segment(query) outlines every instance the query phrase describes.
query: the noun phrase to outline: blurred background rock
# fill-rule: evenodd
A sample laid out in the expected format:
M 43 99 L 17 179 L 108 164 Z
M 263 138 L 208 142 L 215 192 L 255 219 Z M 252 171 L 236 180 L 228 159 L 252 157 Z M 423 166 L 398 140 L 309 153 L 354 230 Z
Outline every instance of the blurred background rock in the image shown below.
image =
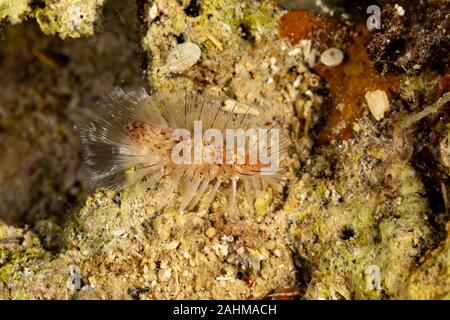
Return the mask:
M 76 126 L 86 107 L 94 103 L 98 97 L 103 96 L 116 86 L 134 84 L 139 81 L 139 59 L 137 54 L 138 40 L 136 9 L 134 5 L 127 4 L 122 1 L 109 1 L 103 10 L 104 18 L 97 21 L 95 37 L 63 40 L 57 36 L 46 36 L 35 22 L 30 20 L 16 26 L 5 24 L 1 31 L 0 56 L 0 218 L 9 222 L 16 222 L 21 219 L 31 224 L 36 219 L 63 214 L 74 205 L 80 202 L 86 191 L 85 179 L 81 168 L 81 153 L 79 139 Z M 3 17 L 13 23 L 20 21 L 20 15 L 7 15 L 3 13 Z M 0 13 L 9 4 L 0 2 Z M 31 11 L 23 9 L 25 14 Z

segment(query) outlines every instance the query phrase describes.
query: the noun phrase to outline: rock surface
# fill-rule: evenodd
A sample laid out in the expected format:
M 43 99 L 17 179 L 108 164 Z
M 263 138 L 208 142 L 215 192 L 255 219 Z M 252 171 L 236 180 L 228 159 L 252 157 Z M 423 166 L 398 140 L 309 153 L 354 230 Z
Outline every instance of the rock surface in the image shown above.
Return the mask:
M 61 168 L 49 169 L 44 178 L 28 179 L 26 168 L 20 171 L 23 175 L 0 173 L 0 177 L 24 196 L 22 201 L 7 203 L 8 193 L 0 193 L 2 219 L 17 211 L 31 217 L 27 225 L 0 224 L 0 298 L 13 299 L 246 299 L 253 298 L 356 299 L 446 298 L 450 291 L 448 271 L 449 251 L 448 214 L 442 207 L 435 208 L 429 199 L 428 184 L 421 170 L 411 159 L 424 131 L 419 125 L 399 132 L 395 130 L 397 122 L 424 107 L 422 101 L 432 104 L 432 85 L 417 88 L 411 78 L 384 81 L 371 67 L 370 77 L 343 99 L 338 93 L 342 85 L 340 75 L 348 76 L 343 84 L 347 89 L 370 62 L 361 48 L 366 36 L 353 33 L 353 28 L 333 25 L 304 13 L 285 13 L 275 2 L 205 0 L 201 1 L 155 1 L 141 1 L 142 52 L 147 85 L 171 90 L 198 89 L 216 93 L 225 99 L 251 109 L 259 125 L 281 124 L 282 135 L 292 140 L 288 154 L 282 161 L 289 182 L 283 192 L 273 190 L 259 191 L 253 204 L 248 202 L 238 187 L 239 211 L 227 210 L 227 193 L 221 192 L 209 211 L 179 213 L 170 207 L 160 211 L 155 210 L 155 204 L 165 198 L 163 179 L 153 191 L 139 183 L 116 193 L 98 189 L 83 197 L 84 179 L 80 174 L 76 132 L 71 130 L 83 108 L 125 79 L 125 83 L 139 83 L 138 58 L 134 54 L 129 25 L 117 23 L 121 19 L 134 19 L 133 15 L 106 15 L 104 30 L 86 47 L 83 40 L 74 44 L 56 43 L 14 54 L 23 57 L 27 72 L 16 78 L 0 79 L 7 89 L 0 100 L 0 135 L 5 135 L 12 143 L 0 145 L 10 156 L 4 167 L 14 172 L 14 161 L 30 154 L 47 163 L 59 163 Z M 391 110 L 380 122 L 373 119 L 363 102 L 367 84 L 376 86 L 372 90 L 391 88 Z M 336 133 L 327 135 L 327 144 L 316 145 L 321 130 L 334 128 L 323 123 L 328 90 L 334 94 L 333 113 L 346 112 L 339 119 L 352 134 L 340 139 Z M 187 43 L 196 43 L 202 54 L 174 72 L 167 72 L 167 61 L 173 51 Z M 338 47 L 355 60 L 327 69 L 319 63 L 320 53 L 331 47 Z M 47 131 L 38 135 L 46 141 L 55 141 L 57 137 L 67 137 L 51 146 L 45 157 L 40 148 L 32 149 L 37 135 L 26 134 L 22 144 L 14 145 L 21 133 L 44 124 Z M 77 199 L 73 208 L 35 209 L 34 199 L 47 199 L 51 202 L 70 191 Z M 312 35 L 306 24 L 302 34 L 281 36 L 306 16 L 319 24 Z M 51 88 L 17 94 L 24 78 Z M 63 37 L 90 33 L 89 29 L 52 29 L 48 32 L 57 32 Z M 323 38 L 317 47 L 308 37 L 316 37 L 329 28 L 338 28 L 337 36 Z M 8 58 L 9 43 L 28 34 L 26 27 L 5 41 L 2 54 Z M 20 71 L 19 67 L 6 58 L 0 68 Z M 436 84 L 440 77 L 429 73 L 429 83 Z M 54 52 L 59 47 L 69 61 Z M 343 108 L 340 102 L 350 103 L 353 108 Z M 102 3 L 93 0 L 91 9 Z M 75 159 L 77 164 L 60 165 Z M 417 92 L 428 98 L 417 99 Z M 77 180 L 79 189 L 71 190 Z M 348 46 L 343 39 L 353 39 Z M 35 29 L 29 39 L 37 37 Z

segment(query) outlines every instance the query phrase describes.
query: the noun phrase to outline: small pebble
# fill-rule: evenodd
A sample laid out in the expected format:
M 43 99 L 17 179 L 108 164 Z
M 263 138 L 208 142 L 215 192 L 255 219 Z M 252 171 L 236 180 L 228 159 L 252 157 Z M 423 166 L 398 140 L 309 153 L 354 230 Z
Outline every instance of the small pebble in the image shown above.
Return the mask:
M 185 43 L 178 44 L 169 54 L 166 62 L 166 66 L 170 72 L 180 73 L 183 72 L 193 66 L 200 58 L 201 54 L 201 50 L 199 46 L 191 42 L 183 42 Z
M 165 247 L 167 250 L 172 250 L 176 249 L 179 245 L 179 242 L 177 241 L 173 241 L 168 243 L 165 245 Z
M 344 56 L 343 52 L 339 49 L 335 48 L 331 48 L 323 52 L 320 59 L 323 64 L 329 67 L 334 67 L 343 62 Z
M 172 275 L 172 269 L 170 268 L 161 268 L 158 273 L 158 279 L 161 281 L 166 281 L 170 279 Z

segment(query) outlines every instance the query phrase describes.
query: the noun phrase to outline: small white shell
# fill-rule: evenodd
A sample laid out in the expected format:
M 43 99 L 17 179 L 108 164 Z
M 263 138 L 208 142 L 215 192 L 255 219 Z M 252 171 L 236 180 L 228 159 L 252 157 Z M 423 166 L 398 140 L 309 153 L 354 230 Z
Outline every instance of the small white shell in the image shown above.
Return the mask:
M 377 121 L 379 121 L 384 118 L 384 115 L 390 108 L 388 97 L 385 91 L 380 90 L 376 90 L 376 91 L 367 92 L 365 96 L 366 101 L 372 114 Z
M 81 289 L 81 284 L 82 278 L 81 273 L 79 267 L 74 265 L 70 265 L 67 270 L 68 274 L 68 276 L 66 284 L 68 289 L 73 290 L 77 290 Z
M 186 43 L 179 44 L 170 52 L 167 59 L 166 64 L 167 69 L 171 72 L 179 73 L 183 72 L 188 69 L 196 63 L 200 58 L 201 54 L 201 50 L 198 45 L 191 42 L 184 42 Z
M 343 62 L 344 56 L 343 52 L 340 49 L 336 48 L 330 48 L 323 52 L 320 59 L 321 59 L 321 63 L 329 67 L 334 67 Z

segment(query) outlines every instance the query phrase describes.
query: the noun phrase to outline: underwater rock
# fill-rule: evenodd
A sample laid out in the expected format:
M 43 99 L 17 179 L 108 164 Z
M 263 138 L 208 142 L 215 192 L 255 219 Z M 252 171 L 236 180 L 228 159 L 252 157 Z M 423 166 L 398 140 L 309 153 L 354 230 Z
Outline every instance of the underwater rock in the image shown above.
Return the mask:
M 46 0 L 35 3 L 31 0 L 0 0 L 0 23 L 4 22 L 8 22 L 14 25 L 20 23 L 29 18 L 35 18 L 42 31 L 46 34 L 52 35 L 57 34 L 63 39 L 68 37 L 72 38 L 76 38 L 93 35 L 95 24 L 99 18 L 105 0 Z
M 380 69 L 398 72 L 418 73 L 426 69 L 436 67 L 443 64 L 444 60 L 447 59 L 450 52 L 450 4 L 448 0 L 440 1 L 428 0 L 426 1 L 413 1 L 405 2 L 401 7 L 389 4 L 383 5 L 381 15 L 382 29 L 372 31 L 372 39 L 368 45 L 368 50 L 372 59 Z
M 448 239 L 433 228 L 446 224 L 437 220 L 421 174 L 408 160 L 416 135 L 405 131 L 401 144 L 391 136 L 395 117 L 409 113 L 390 95 L 392 111 L 385 121 L 375 122 L 363 103 L 366 91 L 398 92 L 399 78 L 381 77 L 372 66 L 365 51 L 366 36 L 344 29 L 345 41 L 335 44 L 334 37 L 326 36 L 320 41 L 324 28 L 311 31 L 319 18 L 309 13 L 287 13 L 270 1 L 207 0 L 199 1 L 143 0 L 142 23 L 143 66 L 148 83 L 169 90 L 197 89 L 222 95 L 226 101 L 224 108 L 236 114 L 251 113 L 260 125 L 280 124 L 293 145 L 283 163 L 289 183 L 282 194 L 269 189 L 257 193 L 255 199 L 247 199 L 242 189 L 237 192 L 238 212 L 229 210 L 227 188 L 221 188 L 209 211 L 194 209 L 181 213 L 169 207 L 158 210 L 158 204 L 169 199 L 164 187 L 172 182 L 167 176 L 149 191 L 145 179 L 116 193 L 101 189 L 94 190 L 85 200 L 77 199 L 81 207 L 63 213 L 63 223 L 57 228 L 51 220 L 37 221 L 30 227 L 17 228 L 0 224 L 0 298 L 63 299 L 226 299 L 273 298 L 334 299 L 394 299 L 400 297 L 448 297 Z M 98 54 L 90 62 L 68 63 L 79 71 L 80 92 L 91 86 L 101 96 L 109 89 L 99 67 L 113 65 L 108 74 L 115 79 L 131 69 L 130 62 L 139 60 L 126 54 L 131 45 L 126 42 L 109 47 L 111 37 L 96 43 Z M 322 108 L 325 99 L 331 99 L 335 121 L 347 120 L 349 134 L 331 142 L 340 132 L 327 136 L 328 145 L 314 145 L 322 129 L 316 126 L 324 112 Z M 164 72 L 172 50 L 182 44 L 191 42 L 201 48 L 201 58 L 189 60 L 192 65 L 181 71 Z M 331 47 L 341 49 L 348 59 L 333 68 L 315 62 L 320 53 Z M 41 55 L 37 60 L 56 70 L 62 67 Z M 124 60 L 117 61 L 105 56 L 104 52 L 117 52 Z M 125 38 L 130 36 L 130 30 L 122 27 L 112 38 L 120 34 Z M 80 290 L 71 285 L 73 279 L 83 283 Z M 74 82 L 66 82 L 70 92 L 75 91 Z M 283 33 L 281 38 L 278 25 L 282 16 Z M 60 85 L 67 76 L 55 77 Z M 327 127 L 338 131 L 339 127 L 332 123 Z M 296 28 L 303 20 L 305 28 Z

